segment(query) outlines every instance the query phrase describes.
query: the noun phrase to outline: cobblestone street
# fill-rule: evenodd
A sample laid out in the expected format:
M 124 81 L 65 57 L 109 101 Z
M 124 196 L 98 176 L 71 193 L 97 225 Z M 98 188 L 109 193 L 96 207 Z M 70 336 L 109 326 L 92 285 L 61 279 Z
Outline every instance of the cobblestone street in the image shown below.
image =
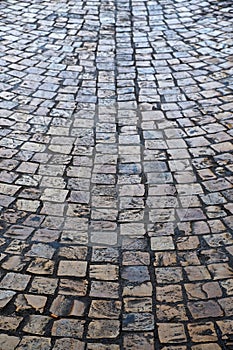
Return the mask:
M 0 350 L 233 350 L 233 164 L 232 160 L 233 116 L 233 0 L 115 0 L 0 0 L 0 264 Z

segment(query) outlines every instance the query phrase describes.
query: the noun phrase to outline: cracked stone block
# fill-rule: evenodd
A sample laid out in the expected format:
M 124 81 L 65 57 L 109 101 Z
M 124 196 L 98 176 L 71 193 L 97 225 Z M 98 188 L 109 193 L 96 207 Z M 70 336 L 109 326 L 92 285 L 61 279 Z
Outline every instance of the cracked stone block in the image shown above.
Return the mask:
M 29 275 L 21 274 L 10 272 L 5 275 L 0 283 L 0 288 L 12 290 L 23 291 L 29 283 L 30 277 Z
M 208 267 L 209 263 L 211 266 L 212 262 L 215 266 L 215 263 L 222 263 L 218 265 L 221 265 L 229 260 L 228 256 L 222 248 L 213 249 L 203 250 L 200 253 L 200 258 L 204 260 Z
M 187 208 L 189 209 L 177 209 L 177 213 L 181 221 L 189 221 L 202 220 L 206 218 L 202 211 L 202 209 L 196 208 L 190 209 L 192 208 Z
M 23 256 L 18 256 L 18 254 L 22 254 L 23 250 L 28 247 L 28 244 L 27 244 L 21 240 L 13 239 L 6 249 L 5 250 L 6 253 L 13 254 L 17 254 L 17 257 L 19 257 L 21 261 L 22 257 Z
M 178 252 L 178 257 L 180 261 L 181 266 L 186 267 L 184 266 L 200 265 L 200 261 L 198 257 L 196 252 L 187 251 L 185 252 Z
M 225 279 L 227 280 L 220 281 L 220 283 L 221 287 L 225 290 L 226 294 L 230 296 L 231 295 L 233 295 L 233 279 Z
M 182 290 L 180 285 L 170 284 L 172 285 L 157 286 L 156 289 L 156 298 L 159 302 L 163 302 L 172 303 L 178 302 L 183 300 Z
M 0 319 L 0 328 L 1 330 L 10 331 L 14 331 L 16 330 L 23 319 L 22 317 L 16 316 L 12 317 L 8 316 L 1 316 Z
M 59 262 L 58 272 L 58 276 L 68 276 L 81 277 L 85 277 L 87 268 L 87 262 L 83 261 L 63 260 Z
M 206 301 L 190 302 L 188 303 L 188 307 L 194 319 L 205 318 L 211 317 L 209 318 L 211 318 L 223 316 L 223 312 L 219 305 L 216 301 L 212 300 L 208 300 L 210 301 Z
M 128 313 L 123 315 L 123 330 L 126 331 L 139 331 L 143 330 L 146 331 L 153 330 L 154 328 L 154 318 L 152 314 L 148 313 Z
M 62 296 L 64 295 L 59 295 L 54 299 L 52 304 L 50 308 L 50 312 L 55 315 L 58 316 L 83 316 L 85 311 L 86 305 L 83 301 L 79 300 L 74 300 L 70 297 Z
M 62 339 L 57 339 L 55 342 L 55 347 L 54 345 L 53 350 L 84 350 L 85 346 L 85 343 L 79 340 L 70 338 L 60 338 Z
M 16 205 L 18 210 L 26 211 L 31 212 L 36 212 L 40 205 L 40 201 L 36 200 L 20 199 L 18 199 Z
M 27 294 L 19 294 L 16 299 L 14 303 L 16 307 L 16 312 L 23 310 L 28 310 L 33 309 L 38 312 L 43 313 L 46 302 L 47 302 L 47 298 L 43 296 L 39 296 Z
M 119 295 L 119 284 L 115 282 L 111 282 L 93 281 L 91 283 L 91 289 L 90 296 L 95 297 L 105 298 L 118 299 Z
M 15 349 L 18 344 L 19 344 L 20 340 L 20 338 L 15 336 L 9 336 L 6 334 L 1 334 L 0 337 L 0 350 L 10 350 Z
M 123 296 L 138 297 L 148 296 L 151 297 L 152 293 L 152 285 L 150 282 L 146 282 L 138 285 L 128 285 L 123 288 Z
M 30 292 L 38 294 L 54 294 L 58 284 L 58 279 L 53 278 L 43 277 L 36 276 L 32 281 L 31 285 Z
M 100 245 L 110 246 L 117 245 L 118 240 L 118 236 L 117 232 L 113 232 L 109 231 L 111 232 L 92 232 L 91 235 L 91 244 L 95 245 L 99 244 Z
M 16 293 L 16 292 L 9 290 L 0 290 L 0 309 L 4 308 L 12 299 Z
M 30 315 L 28 321 L 24 327 L 23 330 L 25 332 L 34 334 L 39 335 L 45 335 L 46 329 L 47 326 L 51 319 L 50 317 L 38 315 Z
M 219 284 L 216 282 L 208 282 L 204 283 L 195 283 L 185 284 L 185 289 L 189 300 L 198 300 L 203 299 L 218 298 L 222 296 L 222 291 Z
M 82 338 L 84 329 L 84 324 L 85 322 L 81 320 L 63 318 L 63 319 L 55 321 L 54 322 L 52 329 L 52 336 L 61 337 L 78 338 Z
M 64 246 L 66 247 L 61 247 L 59 250 L 59 256 L 63 257 L 67 259 L 81 260 L 85 260 L 87 253 L 87 247 L 83 246 Z
M 135 282 L 140 283 L 148 281 L 150 281 L 150 277 L 148 269 L 146 266 L 142 266 L 138 265 L 140 266 L 129 266 L 123 267 L 121 277 L 125 280 L 129 282 Z
M 65 200 L 67 196 L 68 192 L 67 190 L 56 189 L 52 188 L 46 188 L 43 193 L 41 197 L 41 200 L 46 201 L 57 202 L 61 202 L 62 204 Z
M 159 321 L 173 321 L 177 320 L 178 321 L 183 321 L 188 320 L 188 317 L 187 317 L 185 308 L 183 304 L 171 305 L 163 305 L 157 304 L 156 309 L 156 314 Z
M 142 236 L 146 233 L 145 232 L 144 224 L 138 223 L 139 224 L 134 224 L 130 223 L 128 224 L 121 224 L 120 227 L 120 234 L 123 235 L 127 235 L 134 236 L 132 235 Z
M 197 249 L 199 246 L 200 245 L 199 238 L 194 236 L 190 236 L 192 237 L 181 237 L 176 240 L 177 245 L 177 249 L 180 251 L 185 250 L 190 250 Z M 191 254 L 190 252 L 189 254 Z
M 51 259 L 53 257 L 55 250 L 55 249 L 48 245 L 41 243 L 37 243 L 32 245 L 30 250 L 24 255 L 32 257 L 38 257 Z
M 59 288 L 58 293 L 61 295 L 70 295 L 81 296 L 85 296 L 87 292 L 88 282 L 87 280 L 78 280 L 64 279 L 60 279 Z
M 113 280 L 117 280 L 119 277 L 119 267 L 116 265 L 107 264 L 105 265 L 91 265 L 89 271 L 90 276 L 92 279 L 105 280 L 109 280 L 109 281 Z
M 152 298 L 147 298 L 143 297 L 145 298 L 124 298 L 123 303 L 124 301 L 124 308 L 125 312 L 130 313 L 134 313 L 143 312 L 147 313 L 152 312 Z
M 232 300 L 233 302 L 233 297 L 226 297 L 228 298 L 220 299 L 218 301 L 219 303 L 222 308 L 223 309 L 226 316 L 230 316 L 233 315 L 233 307 Z
M 217 337 L 217 335 L 214 327 L 214 323 L 210 322 L 208 322 L 204 324 L 188 324 L 188 330 L 191 338 L 194 343 L 199 342 L 213 342 L 218 340 Z
M 92 300 L 89 313 L 89 317 L 92 318 L 99 318 L 106 319 L 104 318 L 111 319 L 118 319 L 120 315 L 121 309 L 121 303 L 120 301 L 110 300 L 112 301 L 103 300 L 99 299 L 101 300 Z
M 168 236 L 163 236 L 159 237 L 152 237 L 151 240 L 151 249 L 157 251 L 163 251 L 174 250 L 175 248 L 172 237 Z
M 158 283 L 165 284 L 175 283 L 179 282 L 183 280 L 182 271 L 182 269 L 178 267 L 167 267 L 163 268 L 156 268 L 155 271 L 156 279 Z
M 123 340 L 123 347 L 124 349 L 133 350 L 138 350 L 142 349 L 153 350 L 155 345 L 154 344 L 154 337 L 153 333 L 147 332 L 143 333 L 129 333 L 124 335 Z
M 12 225 L 6 232 L 4 235 L 6 237 L 8 237 L 12 239 L 19 240 L 25 240 L 30 236 L 34 229 L 35 228 L 21 226 L 19 225 Z
M 51 260 L 43 258 L 36 258 L 36 259 L 32 261 L 27 269 L 28 272 L 35 274 L 40 274 L 51 275 L 53 274 L 54 266 L 55 263 Z
M 51 339 L 42 337 L 30 336 L 24 336 L 21 341 L 17 348 L 17 350 L 50 350 L 51 346 Z
M 231 188 L 231 186 L 229 182 L 224 179 L 220 179 L 222 178 L 219 179 L 206 181 L 203 183 L 207 190 L 211 192 L 215 192 L 224 190 L 230 188 Z
M 41 229 L 36 230 L 32 237 L 32 241 L 42 242 L 47 243 L 53 242 L 58 240 L 60 236 L 60 232 L 58 230 L 54 230 L 45 228 L 41 228 Z
M 87 336 L 90 340 L 90 338 L 96 339 L 107 338 L 115 338 L 119 335 L 120 327 L 120 322 L 117 320 L 93 320 L 95 321 L 91 321 L 88 328 L 88 332 Z
M 169 252 L 166 251 L 162 252 L 155 253 L 155 258 L 154 265 L 159 267 L 163 267 L 176 266 L 177 264 L 177 256 L 176 252 Z
M 212 235 L 204 236 L 203 237 L 209 246 L 215 248 L 213 247 L 218 247 L 219 245 L 223 246 L 224 245 L 229 245 L 233 243 L 232 236 L 228 233 L 221 233 Z
M 225 340 L 231 340 L 232 335 L 233 331 L 233 323 L 232 319 L 228 319 L 224 320 L 216 321 L 217 324 L 221 332 L 222 339 Z
M 158 328 L 158 331 L 159 339 L 162 344 L 171 343 L 182 343 L 187 341 L 187 340 L 184 327 L 183 324 L 179 323 L 173 324 L 175 323 L 159 323 L 157 324 Z
M 136 252 L 127 251 L 129 252 L 125 251 L 127 252 L 123 252 L 123 265 L 125 266 L 140 265 L 144 265 L 146 266 L 150 264 L 150 258 L 149 253 L 145 252 L 135 251 Z
M 203 266 L 188 266 L 184 268 L 185 271 L 189 280 L 191 281 L 202 280 L 207 280 L 211 278 L 211 277 L 207 268 Z
M 232 278 L 233 274 L 233 269 L 226 263 L 223 263 L 219 264 L 212 264 L 208 265 L 208 268 L 213 277 L 214 280 L 226 279 L 227 278 Z
M 168 208 L 164 209 L 150 210 L 150 212 L 149 217 L 151 222 L 155 223 L 160 222 L 158 223 L 169 222 L 174 222 L 175 220 L 175 210 L 172 208 Z

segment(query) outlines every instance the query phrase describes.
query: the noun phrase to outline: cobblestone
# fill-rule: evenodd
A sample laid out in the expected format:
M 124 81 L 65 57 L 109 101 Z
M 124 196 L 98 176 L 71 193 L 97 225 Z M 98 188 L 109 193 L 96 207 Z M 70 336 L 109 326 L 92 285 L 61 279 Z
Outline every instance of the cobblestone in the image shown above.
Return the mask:
M 227 0 L 186 1 L 160 0 L 143 2 L 136 0 L 57 1 L 3 0 L 0 4 L 0 33 L 1 37 L 0 72 L 0 350 L 153 350 L 225 350 L 233 348 L 232 301 L 233 297 L 232 240 L 233 219 L 232 193 L 232 124 L 232 4 Z

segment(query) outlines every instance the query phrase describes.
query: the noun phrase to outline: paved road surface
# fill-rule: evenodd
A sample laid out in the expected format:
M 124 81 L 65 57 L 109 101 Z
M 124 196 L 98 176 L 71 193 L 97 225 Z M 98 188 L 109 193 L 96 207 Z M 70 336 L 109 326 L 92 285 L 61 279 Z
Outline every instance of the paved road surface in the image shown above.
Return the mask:
M 0 136 L 0 230 L 0 350 L 208 350 L 233 349 L 233 246 L 232 131 L 233 92 L 233 1 L 163 0 L 109 0 L 83 1 L 1 0 L 0 5 L 0 121 L 1 125 Z

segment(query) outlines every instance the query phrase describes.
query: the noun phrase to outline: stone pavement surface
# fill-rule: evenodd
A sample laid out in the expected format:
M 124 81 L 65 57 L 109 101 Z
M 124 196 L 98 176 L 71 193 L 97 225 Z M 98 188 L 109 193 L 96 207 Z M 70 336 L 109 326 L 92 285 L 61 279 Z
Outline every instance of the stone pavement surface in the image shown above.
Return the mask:
M 233 1 L 211 0 L 115 0 L 49 0 L 1 0 L 0 5 L 0 124 L 0 233 L 0 350 L 161 350 L 208 350 L 233 349 L 233 188 L 232 164 L 233 56 Z

